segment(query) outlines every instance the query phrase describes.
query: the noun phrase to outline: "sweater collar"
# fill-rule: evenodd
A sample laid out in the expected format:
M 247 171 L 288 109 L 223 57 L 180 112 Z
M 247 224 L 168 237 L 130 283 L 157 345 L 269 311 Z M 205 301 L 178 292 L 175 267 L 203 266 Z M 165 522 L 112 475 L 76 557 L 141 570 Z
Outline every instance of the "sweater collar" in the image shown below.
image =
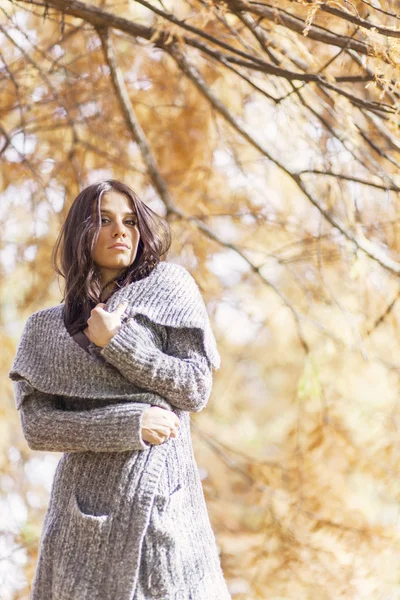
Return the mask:
M 28 319 L 23 330 L 9 376 L 13 381 L 24 380 L 42 392 L 76 397 L 105 399 L 118 398 L 135 394 L 136 388 L 123 377 L 99 355 L 90 354 L 76 343 L 65 327 L 63 315 L 64 303 L 35 312 Z M 128 300 L 128 306 L 124 314 L 125 319 L 140 313 L 156 323 L 171 327 L 192 327 L 198 329 L 202 339 L 204 352 L 211 364 L 218 369 L 220 365 L 220 358 L 203 299 L 195 280 L 185 268 L 175 263 L 161 262 L 147 277 L 118 290 L 105 302 L 107 310 L 114 310 L 122 300 Z

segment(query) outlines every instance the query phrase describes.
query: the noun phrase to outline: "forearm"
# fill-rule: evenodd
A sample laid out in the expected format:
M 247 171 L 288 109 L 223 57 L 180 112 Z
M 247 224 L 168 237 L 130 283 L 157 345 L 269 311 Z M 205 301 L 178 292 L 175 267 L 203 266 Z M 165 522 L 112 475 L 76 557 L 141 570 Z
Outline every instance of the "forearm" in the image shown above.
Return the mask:
M 142 440 L 141 433 L 142 416 L 145 409 L 149 407 L 148 403 L 119 403 L 89 410 L 71 411 L 60 408 L 60 404 L 55 397 L 42 394 L 35 390 L 24 401 L 20 409 L 23 432 L 29 447 L 34 450 L 62 452 L 116 452 L 142 450 L 148 448 L 150 444 Z
M 141 388 L 160 395 L 177 408 L 191 412 L 198 412 L 207 404 L 212 388 L 212 373 L 210 364 L 202 351 L 200 334 L 191 328 L 170 328 L 169 332 L 170 342 L 168 350 L 170 354 L 160 351 L 151 340 L 148 333 L 144 327 L 132 319 L 128 319 L 124 325 L 101 351 L 102 356 L 120 371 L 124 377 Z

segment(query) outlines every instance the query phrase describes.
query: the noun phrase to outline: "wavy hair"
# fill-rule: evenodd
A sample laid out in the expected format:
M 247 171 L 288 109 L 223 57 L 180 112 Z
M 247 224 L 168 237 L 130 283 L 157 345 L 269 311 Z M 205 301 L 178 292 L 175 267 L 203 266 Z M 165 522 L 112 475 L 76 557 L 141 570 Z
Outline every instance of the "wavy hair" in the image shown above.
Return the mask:
M 147 206 L 129 186 L 115 179 L 108 179 L 88 186 L 81 191 L 72 203 L 61 229 L 52 252 L 52 261 L 55 271 L 65 279 L 64 300 L 64 322 L 69 334 L 73 335 L 85 327 L 91 311 L 97 303 L 101 302 L 102 289 L 101 285 L 100 270 L 91 257 L 97 241 L 101 225 L 101 198 L 106 192 L 115 191 L 125 195 L 130 201 L 137 213 L 140 238 L 135 259 L 114 281 L 115 285 L 114 290 L 146 277 L 160 261 L 164 260 L 171 244 L 171 230 L 168 222 Z

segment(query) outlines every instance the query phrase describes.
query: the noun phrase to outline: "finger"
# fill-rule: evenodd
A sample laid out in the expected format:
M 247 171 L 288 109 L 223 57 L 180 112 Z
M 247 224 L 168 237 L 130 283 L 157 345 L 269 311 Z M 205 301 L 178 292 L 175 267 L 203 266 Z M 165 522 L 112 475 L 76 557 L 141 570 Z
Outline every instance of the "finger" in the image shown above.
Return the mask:
M 113 312 L 120 316 L 124 313 L 127 308 L 129 304 L 127 301 L 123 301 L 123 302 L 119 304 L 115 310 Z
M 170 426 L 165 426 L 159 425 L 161 426 L 157 426 L 157 429 L 160 434 L 160 435 L 164 436 L 168 436 L 170 434 L 170 430 L 171 430 Z
M 104 311 L 104 307 L 107 305 L 104 303 L 98 303 L 92 310 L 91 312 L 96 311 L 98 311 L 98 309 L 103 309 Z
M 153 434 L 159 442 L 159 443 L 163 443 L 164 442 L 170 437 L 170 433 L 169 432 L 164 434 L 159 432 L 154 432 Z
M 143 430 L 148 430 L 152 435 L 157 436 L 161 438 L 163 438 L 170 435 L 170 427 L 157 424 L 147 428 L 143 428 Z
M 180 421 L 176 414 L 174 412 L 173 414 L 173 418 L 169 419 L 169 423 L 171 423 L 170 427 L 175 427 L 180 426 Z

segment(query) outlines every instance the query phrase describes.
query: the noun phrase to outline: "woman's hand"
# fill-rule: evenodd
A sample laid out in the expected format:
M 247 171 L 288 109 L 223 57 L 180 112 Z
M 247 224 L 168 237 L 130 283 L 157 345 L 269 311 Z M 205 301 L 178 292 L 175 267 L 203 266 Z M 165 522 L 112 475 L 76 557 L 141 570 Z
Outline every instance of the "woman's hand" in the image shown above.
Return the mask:
M 141 431 L 143 440 L 152 444 L 161 444 L 171 437 L 176 437 L 178 428 L 180 425 L 180 421 L 176 414 L 172 411 L 155 406 L 151 406 L 144 410 L 142 417 L 142 429 Z
M 104 311 L 105 303 L 98 303 L 91 311 L 91 315 L 87 322 L 87 326 L 84 331 L 90 341 L 100 347 L 105 347 L 121 327 L 121 316 L 125 311 L 129 303 L 126 301 L 121 302 L 113 312 Z

